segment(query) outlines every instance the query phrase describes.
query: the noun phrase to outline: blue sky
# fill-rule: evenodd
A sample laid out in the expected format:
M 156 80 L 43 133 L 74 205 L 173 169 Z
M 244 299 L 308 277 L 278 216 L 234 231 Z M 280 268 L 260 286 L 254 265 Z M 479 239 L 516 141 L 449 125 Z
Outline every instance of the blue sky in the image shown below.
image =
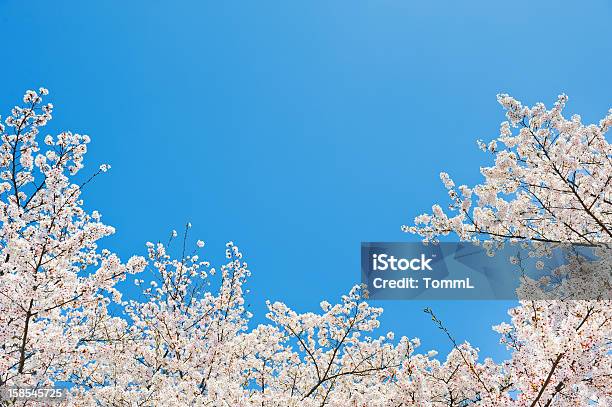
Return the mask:
M 243 250 L 253 272 L 248 301 L 256 314 L 262 315 L 265 299 L 282 300 L 299 310 L 314 310 L 321 299 L 335 300 L 359 280 L 359 242 L 416 240 L 400 231 L 400 226 L 446 197 L 437 173 L 446 169 L 458 182 L 472 184 L 479 180 L 479 166 L 487 164 L 487 156 L 477 150 L 474 140 L 495 138 L 503 113 L 494 96 L 507 91 L 527 103 L 542 101 L 551 104 L 561 91 L 570 95 L 569 111 L 581 114 L 585 121 L 599 120 L 611 106 L 612 6 L 608 1 L 479 2 L 429 1 L 156 1 L 0 1 L 0 30 L 3 40 L 0 107 L 4 115 L 26 89 L 47 86 L 56 109 L 50 131 L 68 129 L 92 136 L 87 162 L 92 172 L 103 161 L 114 168 L 86 191 L 86 206 L 103 212 L 104 220 L 117 228 L 117 234 L 103 243 L 126 258 L 134 253 L 144 254 L 145 241 L 165 240 L 170 230 L 191 221 L 193 237 L 207 240 L 207 257 L 219 260 L 226 240 L 234 240 Z M 506 318 L 504 302 L 437 302 L 430 304 L 407 302 L 384 302 L 383 325 L 399 334 L 422 337 L 423 349 L 449 350 L 450 344 L 421 310 L 430 305 L 460 341 L 467 339 L 497 359 L 504 355 L 490 326 Z

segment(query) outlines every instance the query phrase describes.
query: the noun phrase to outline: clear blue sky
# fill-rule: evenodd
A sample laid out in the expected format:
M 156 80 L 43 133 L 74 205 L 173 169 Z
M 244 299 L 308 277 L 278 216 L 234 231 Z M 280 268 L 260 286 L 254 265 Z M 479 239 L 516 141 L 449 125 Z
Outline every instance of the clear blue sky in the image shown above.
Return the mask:
M 117 228 L 117 234 L 103 243 L 125 257 L 144 252 L 145 241 L 165 240 L 170 231 L 192 221 L 194 237 L 205 239 L 209 258 L 220 258 L 225 240 L 233 240 L 243 249 L 253 272 L 248 303 L 261 316 L 265 299 L 282 300 L 299 310 L 315 309 L 321 299 L 335 300 L 359 280 L 359 242 L 416 239 L 400 232 L 400 226 L 446 197 L 437 175 L 445 169 L 459 182 L 473 184 L 479 180 L 479 165 L 487 165 L 487 157 L 476 149 L 474 140 L 495 138 L 503 113 L 495 99 L 496 92 L 508 92 L 528 103 L 553 101 L 560 91 L 570 95 L 569 111 L 581 114 L 586 122 L 600 119 L 611 106 L 612 4 L 606 0 L 583 2 L 557 1 L 314 1 L 34 1 L 0 0 L 0 29 L 2 41 L 0 109 L 5 115 L 26 89 L 46 85 L 56 106 L 52 130 L 68 129 L 90 135 L 93 139 L 87 159 L 91 172 L 103 161 L 114 167 L 85 193 L 87 207 L 102 211 L 105 221 Z M 385 302 L 384 325 L 398 334 L 422 337 L 423 349 L 449 350 L 449 344 L 421 310 L 431 305 L 459 340 L 469 339 L 486 354 L 499 358 L 504 354 L 489 326 L 506 318 L 507 302 L 444 303 Z

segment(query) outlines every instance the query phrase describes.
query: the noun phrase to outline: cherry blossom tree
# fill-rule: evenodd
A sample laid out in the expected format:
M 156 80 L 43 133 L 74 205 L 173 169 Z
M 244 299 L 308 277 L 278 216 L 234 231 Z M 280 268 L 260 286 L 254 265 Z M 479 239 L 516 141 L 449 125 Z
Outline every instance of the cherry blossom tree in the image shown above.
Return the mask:
M 106 310 L 110 301 L 118 301 L 122 295 L 114 287 L 126 274 L 139 272 L 145 264 L 143 259 L 135 257 L 124 264 L 111 252 L 96 249 L 98 240 L 113 233 L 113 229 L 100 222 L 100 215 L 96 212 L 89 214 L 83 210 L 80 196 L 83 187 L 93 178 L 108 168 L 105 164 L 80 185 L 69 182 L 83 167 L 83 157 L 87 150 L 88 136 L 64 132 L 56 136 L 46 136 L 42 145 L 36 140 L 39 132 L 51 118 L 53 105 L 41 102 L 48 90 L 41 88 L 38 92 L 28 91 L 23 98 L 24 107 L 15 106 L 0 128 L 1 141 L 0 150 L 0 248 L 1 252 L 0 275 L 0 385 L 39 386 L 66 379 L 70 372 L 80 368 L 81 353 L 88 351 L 81 344 L 91 337 L 105 320 L 113 319 Z
M 440 175 L 451 200 L 448 212 L 444 212 L 440 205 L 433 205 L 431 213 L 415 217 L 415 226 L 403 226 L 404 231 L 420 234 L 425 240 L 436 240 L 440 236 L 454 234 L 461 239 L 491 245 L 502 242 L 545 242 L 549 244 L 573 243 L 604 249 L 598 268 L 603 273 L 603 287 L 585 286 L 592 291 L 592 300 L 570 301 L 551 300 L 539 301 L 521 301 L 519 306 L 510 310 L 511 324 L 504 323 L 494 328 L 502 335 L 502 341 L 512 352 L 512 358 L 502 366 L 511 384 L 507 389 L 516 393 L 516 404 L 521 406 L 584 405 L 612 405 L 612 304 L 610 300 L 610 265 L 609 246 L 612 240 L 612 148 L 604 136 L 612 124 L 612 111 L 597 124 L 584 125 L 577 114 L 568 119 L 562 114 L 568 97 L 561 95 L 550 111 L 541 102 L 530 108 L 503 93 L 497 100 L 506 110 L 507 121 L 502 123 L 499 138 L 487 144 L 478 142 L 481 149 L 494 155 L 494 166 L 480 168 L 485 182 L 472 188 L 461 184 L 458 188 L 446 172 Z M 582 278 L 577 285 L 589 283 L 589 279 Z
M 243 285 L 249 272 L 237 246 L 230 242 L 227 246 L 227 263 L 220 268 L 220 282 L 215 293 L 208 291 L 217 272 L 196 255 L 186 256 L 178 260 L 171 259 L 163 245 L 149 243 L 148 259 L 151 263 L 153 278 L 148 282 L 137 280 L 138 284 L 147 285 L 143 292 L 147 300 L 125 302 L 126 314 L 131 323 L 119 326 L 124 330 L 107 331 L 91 343 L 90 354 L 82 362 L 85 368 L 72 374 L 72 380 L 80 389 L 73 400 L 76 404 L 133 405 L 245 405 L 296 406 L 343 405 L 339 401 L 353 398 L 359 400 L 373 396 L 360 391 L 364 386 L 382 388 L 390 370 L 400 366 L 402 355 L 387 337 L 364 339 L 360 336 L 377 328 L 381 309 L 371 307 L 362 300 L 360 287 L 356 287 L 335 306 L 322 302 L 323 314 L 297 314 L 282 303 L 269 304 L 271 325 L 261 325 L 248 332 L 247 323 L 251 316 L 244 308 Z
M 0 390 L 15 386 L 39 388 L 60 383 L 70 390 L 66 405 L 323 405 L 340 402 L 336 394 L 355 393 L 354 398 L 372 397 L 359 390 L 364 382 L 380 388 L 389 370 L 400 365 L 397 348 L 385 337 L 362 339 L 360 335 L 376 329 L 381 310 L 365 303 L 357 286 L 337 306 L 323 305 L 323 313 L 298 315 L 280 303 L 270 304 L 270 323 L 248 331 L 247 324 L 251 316 L 245 309 L 243 285 L 250 272 L 239 250 L 231 241 L 227 246 L 227 262 L 217 271 L 195 253 L 186 256 L 188 224 L 179 258 L 169 256 L 166 245 L 147 243 L 147 257 L 134 256 L 124 263 L 110 251 L 98 248 L 98 241 L 115 231 L 102 223 L 100 213 L 84 211 L 81 193 L 94 178 L 109 169 L 108 164 L 77 182 L 90 137 L 69 132 L 47 137 L 39 144 L 39 132 L 52 117 L 53 106 L 41 99 L 49 93 L 43 88 L 25 93 L 23 106 L 14 108 L 1 127 L 1 200 L 0 331 Z M 124 300 L 116 284 L 134 274 L 137 285 L 143 286 L 141 299 Z M 3 402 L 11 404 L 31 402 L 9 398 Z M 198 240 L 198 250 L 205 245 Z
M 268 323 L 250 328 L 251 316 L 245 306 L 245 284 L 251 272 L 239 249 L 232 241 L 226 245 L 226 263 L 216 268 L 202 258 L 204 243 L 199 240 L 191 250 L 188 223 L 181 239 L 175 231 L 167 244 L 147 243 L 145 256 L 135 256 L 125 261 L 97 244 L 115 231 L 102 223 L 100 213 L 84 211 L 81 193 L 93 179 L 109 169 L 105 164 L 79 181 L 89 137 L 67 132 L 38 141 L 39 131 L 51 118 L 53 106 L 41 100 L 47 90 L 27 91 L 23 107 L 15 107 L 0 127 L 0 217 L 0 390 L 11 387 L 65 385 L 70 395 L 61 403 L 71 406 L 350 406 L 563 406 L 612 404 L 611 303 L 604 295 L 580 301 L 523 300 L 509 312 L 511 320 L 495 327 L 512 357 L 503 363 L 479 359 L 478 351 L 467 342 L 459 343 L 430 308 L 425 310 L 454 347 L 444 359 L 434 351 L 419 353 L 419 338 L 395 338 L 393 333 L 379 334 L 382 309 L 369 305 L 364 286 L 355 286 L 335 304 L 322 300 L 319 312 L 297 313 L 282 302 L 268 303 Z M 540 104 L 528 109 L 505 94 L 498 98 L 508 112 L 499 139 L 481 147 L 494 155 L 495 165 L 481 169 L 486 181 L 474 187 L 456 186 L 447 174 L 440 175 L 451 197 L 450 215 L 435 204 L 432 215 L 417 216 L 414 225 L 403 228 L 430 241 L 452 233 L 464 240 L 492 246 L 506 242 L 579 243 L 596 247 L 611 243 L 611 149 L 604 136 L 612 121 L 612 114 L 596 125 L 583 125 L 576 116 L 567 121 L 562 115 L 565 96 L 550 111 Z M 560 270 L 596 293 L 598 289 L 570 263 Z M 125 280 L 139 289 L 140 294 L 126 299 L 116 284 Z M 604 278 L 609 278 L 610 257 L 603 256 L 594 269 Z M 7 398 L 6 405 L 35 405 L 33 401 Z

